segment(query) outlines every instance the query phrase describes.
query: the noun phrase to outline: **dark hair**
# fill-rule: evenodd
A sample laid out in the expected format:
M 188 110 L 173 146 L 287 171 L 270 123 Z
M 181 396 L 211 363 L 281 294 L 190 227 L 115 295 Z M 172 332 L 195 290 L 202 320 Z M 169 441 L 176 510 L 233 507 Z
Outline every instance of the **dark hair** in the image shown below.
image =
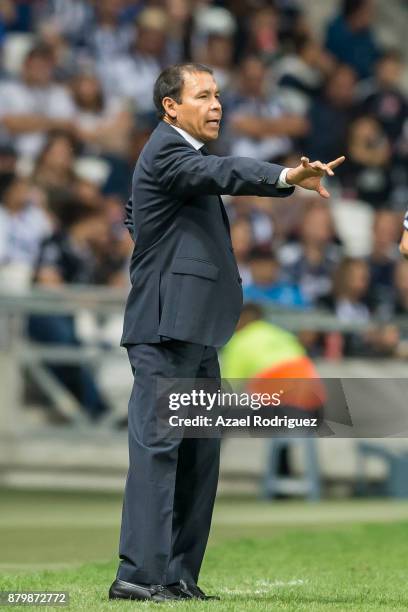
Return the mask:
M 401 52 L 397 49 L 393 48 L 391 48 L 384 50 L 384 51 L 380 56 L 377 62 L 378 63 L 383 62 L 381 61 L 391 60 L 400 63 L 404 62 L 403 61 L 403 57 Z
M 251 250 L 249 257 L 249 262 L 260 261 L 264 261 L 277 262 L 277 258 L 275 252 L 268 248 L 263 248 L 258 246 Z
M 105 104 L 105 98 L 103 90 L 101 84 L 99 80 L 95 75 L 82 72 L 74 76 L 71 84 L 72 96 L 76 104 L 80 108 L 85 108 L 85 110 L 90 110 L 96 112 L 100 112 L 104 110 Z M 85 79 L 90 79 L 96 82 L 97 86 L 96 96 L 91 104 L 84 107 L 80 96 L 78 90 L 80 82 Z
M 346 19 L 352 16 L 360 10 L 367 2 L 367 0 L 343 0 L 342 5 L 342 13 L 343 15 Z
M 53 189 L 48 192 L 48 208 L 56 217 L 61 228 L 67 230 L 79 223 L 92 218 L 96 218 L 104 216 L 103 210 L 89 207 L 80 200 L 72 190 L 66 189 Z
M 248 302 L 243 305 L 241 312 L 241 316 L 245 316 L 248 321 L 253 320 L 251 321 L 262 319 L 264 315 L 264 311 L 260 304 L 252 302 Z
M 47 139 L 43 146 L 43 147 L 38 156 L 35 165 L 35 171 L 40 168 L 53 145 L 60 139 L 66 140 L 69 144 L 75 157 L 79 151 L 79 144 L 76 138 L 69 132 L 65 130 L 57 130 L 59 129 L 49 131 Z
M 153 99 L 159 119 L 163 119 L 165 112 L 162 102 L 165 97 L 173 98 L 177 103 L 181 103 L 181 97 L 184 84 L 184 73 L 206 72 L 213 75 L 213 70 L 208 66 L 198 63 L 178 63 L 170 66 L 163 70 L 157 79 L 154 86 Z
M 308 46 L 314 42 L 313 38 L 308 34 L 304 33 L 300 33 L 294 37 L 293 44 L 294 50 L 297 55 L 300 55 Z
M 333 293 L 335 297 L 340 297 L 346 293 L 349 280 L 349 274 L 353 267 L 358 266 L 363 266 L 369 271 L 368 265 L 365 259 L 346 256 L 343 260 L 341 260 L 334 272 L 333 279 Z
M 242 69 L 244 65 L 248 62 L 253 61 L 260 63 L 265 67 L 266 66 L 265 61 L 262 57 L 262 56 L 254 52 L 250 52 L 242 56 L 239 62 L 238 67 L 240 69 Z
M 31 48 L 26 55 L 24 61 L 26 62 L 36 58 L 40 58 L 49 61 L 53 60 L 54 56 L 52 48 L 48 45 L 43 43 L 39 43 L 39 44 Z

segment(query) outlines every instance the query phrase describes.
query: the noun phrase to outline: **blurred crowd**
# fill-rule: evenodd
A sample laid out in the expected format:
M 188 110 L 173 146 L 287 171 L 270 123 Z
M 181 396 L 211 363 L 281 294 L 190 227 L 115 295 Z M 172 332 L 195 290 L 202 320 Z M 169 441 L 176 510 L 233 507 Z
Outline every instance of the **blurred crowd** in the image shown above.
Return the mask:
M 364 333 L 349 333 L 340 338 L 341 352 L 351 355 L 402 355 L 406 342 L 395 322 L 395 315 L 408 313 L 408 263 L 398 256 L 401 221 L 408 204 L 408 135 L 407 98 L 401 84 L 405 60 L 396 48 L 382 48 L 375 36 L 376 15 L 372 0 L 341 0 L 333 3 L 333 13 L 320 40 L 315 36 L 308 20 L 307 3 L 287 0 L 0 0 L 0 280 L 1 284 L 100 284 L 127 288 L 127 266 L 133 244 L 123 224 L 123 209 L 129 195 L 132 170 L 143 146 L 157 122 L 152 99 L 153 83 L 162 69 L 170 63 L 191 60 L 211 65 L 220 88 L 224 114 L 220 137 L 210 150 L 219 155 L 238 155 L 295 166 L 302 155 L 327 162 L 345 153 L 347 159 L 330 182 L 331 200 L 327 202 L 298 190 L 284 201 L 252 197 L 225 197 L 246 300 L 301 310 L 323 307 L 344 322 L 376 323 Z M 50 342 L 74 333 L 71 323 L 53 333 L 38 317 L 31 322 L 32 337 Z M 327 353 L 328 338 L 313 332 L 303 332 L 301 339 L 311 355 Z

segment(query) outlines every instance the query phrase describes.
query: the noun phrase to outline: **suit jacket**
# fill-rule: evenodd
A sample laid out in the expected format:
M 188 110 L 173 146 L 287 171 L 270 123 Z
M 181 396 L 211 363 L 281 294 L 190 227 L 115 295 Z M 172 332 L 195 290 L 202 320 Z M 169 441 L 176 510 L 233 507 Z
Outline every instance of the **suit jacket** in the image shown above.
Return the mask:
M 126 224 L 135 242 L 135 246 L 130 265 L 131 289 L 127 302 L 121 344 L 158 343 L 166 337 L 216 347 L 224 345 L 233 333 L 239 317 L 242 305 L 241 281 L 232 248 L 228 219 L 220 194 L 271 196 L 287 196 L 293 192 L 293 188 L 279 189 L 275 186 L 283 167 L 242 157 L 223 157 L 204 155 L 190 144 L 171 126 L 161 121 L 145 145 L 134 170 L 131 199 L 126 207 Z

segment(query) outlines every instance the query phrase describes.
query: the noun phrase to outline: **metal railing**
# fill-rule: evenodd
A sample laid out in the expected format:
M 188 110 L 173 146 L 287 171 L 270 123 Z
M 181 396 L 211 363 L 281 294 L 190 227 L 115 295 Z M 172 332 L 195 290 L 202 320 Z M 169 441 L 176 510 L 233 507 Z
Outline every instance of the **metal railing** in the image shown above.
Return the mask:
M 46 363 L 99 365 L 108 357 L 123 358 L 123 365 L 131 380 L 126 354 L 119 346 L 119 336 L 116 345 L 109 348 L 99 345 L 67 346 L 33 343 L 26 334 L 25 323 L 30 314 L 52 315 L 65 314 L 79 315 L 82 311 L 90 311 L 97 317 L 107 317 L 123 313 L 126 297 L 125 292 L 105 287 L 80 287 L 70 286 L 56 289 L 33 288 L 24 292 L 12 293 L 0 289 L 0 378 L 1 382 L 0 405 L 0 482 L 13 483 L 11 473 L 18 480 L 22 472 L 26 474 L 53 469 L 55 482 L 59 482 L 60 475 L 71 470 L 83 474 L 86 484 L 85 471 L 90 472 L 89 483 L 99 478 L 101 483 L 115 476 L 122 480 L 127 461 L 127 449 L 124 437 L 125 431 L 116 431 L 112 426 L 114 416 L 120 413 L 119 406 L 112 406 L 111 416 L 96 426 L 85 418 L 78 402 L 46 367 Z M 348 324 L 340 322 L 330 313 L 312 310 L 304 311 L 284 309 L 267 306 L 265 312 L 266 319 L 291 331 L 310 330 L 325 332 L 363 331 L 368 326 L 354 323 Z M 29 421 L 22 391 L 27 370 L 57 411 L 72 418 L 72 424 L 68 427 L 55 427 L 43 422 L 34 425 Z M 408 318 L 398 318 L 395 322 L 403 328 L 408 330 Z M 341 373 L 336 363 L 336 376 L 348 375 Z

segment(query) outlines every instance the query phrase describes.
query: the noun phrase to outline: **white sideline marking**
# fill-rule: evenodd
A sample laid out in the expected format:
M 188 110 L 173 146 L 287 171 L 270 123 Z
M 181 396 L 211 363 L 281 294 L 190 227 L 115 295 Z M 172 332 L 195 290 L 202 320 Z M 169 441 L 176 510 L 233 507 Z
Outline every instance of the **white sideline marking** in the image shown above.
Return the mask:
M 275 587 L 296 586 L 305 584 L 307 582 L 306 580 L 298 579 L 292 579 L 294 580 L 286 581 L 257 581 L 255 584 L 258 586 L 271 588 Z
M 264 580 L 256 581 L 255 585 L 259 588 L 251 589 L 229 589 L 227 588 L 221 589 L 221 592 L 232 595 L 244 595 L 265 594 L 269 593 L 273 589 L 278 587 L 282 587 L 301 586 L 307 583 L 307 580 L 298 579 L 294 579 L 289 581 L 266 581 Z

